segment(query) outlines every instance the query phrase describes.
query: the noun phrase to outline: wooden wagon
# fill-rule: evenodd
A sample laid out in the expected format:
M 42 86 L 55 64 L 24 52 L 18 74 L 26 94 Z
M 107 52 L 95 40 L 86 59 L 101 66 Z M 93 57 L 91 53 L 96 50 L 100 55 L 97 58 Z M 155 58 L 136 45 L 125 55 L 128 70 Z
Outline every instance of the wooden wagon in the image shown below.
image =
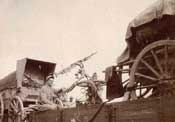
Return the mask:
M 0 95 L 1 121 L 16 122 L 20 122 L 25 119 L 25 108 L 31 105 L 37 104 L 39 100 L 39 93 L 40 89 L 44 84 L 46 76 L 50 73 L 53 73 L 55 69 L 56 64 L 55 63 L 45 62 L 26 58 L 21 60 L 17 61 L 17 64 L 16 71 L 10 74 L 3 79 L 0 80 Z
M 51 110 L 39 112 L 35 112 L 29 115 L 29 122 L 174 122 L 175 116 L 175 108 L 174 110 L 175 102 L 175 97 L 165 96 L 160 96 L 162 97 L 149 98 L 145 99 L 141 99 L 130 101 L 118 102 L 114 102 L 109 104 L 97 105 L 99 104 L 93 105 L 84 105 L 78 106 L 71 108 L 67 108 L 60 110 L 59 109 L 55 110 Z
M 139 15 L 130 22 L 127 30 L 126 37 L 127 47 L 123 53 L 118 59 L 117 64 L 115 67 L 116 74 L 118 75 L 118 80 L 123 83 L 124 91 L 124 100 L 133 100 L 143 98 L 166 95 L 170 95 L 170 96 L 175 94 L 175 52 L 175 0 L 158 0 L 158 1 L 139 14 Z M 122 81 L 123 75 L 126 79 L 126 74 L 128 75 L 128 79 Z

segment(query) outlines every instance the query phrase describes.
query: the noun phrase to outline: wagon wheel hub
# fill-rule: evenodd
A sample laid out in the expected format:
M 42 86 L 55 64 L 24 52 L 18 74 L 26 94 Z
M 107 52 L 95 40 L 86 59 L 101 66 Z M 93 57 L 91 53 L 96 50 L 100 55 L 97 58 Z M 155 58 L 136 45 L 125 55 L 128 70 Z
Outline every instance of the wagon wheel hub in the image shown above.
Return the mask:
M 174 77 L 167 74 L 162 75 L 159 79 L 158 85 L 159 84 L 166 84 L 173 85 L 175 82 L 175 78 Z
M 175 83 L 175 78 L 171 77 L 172 78 L 164 78 L 160 79 L 160 81 L 158 83 L 159 87 L 161 85 L 164 87 L 172 87 Z

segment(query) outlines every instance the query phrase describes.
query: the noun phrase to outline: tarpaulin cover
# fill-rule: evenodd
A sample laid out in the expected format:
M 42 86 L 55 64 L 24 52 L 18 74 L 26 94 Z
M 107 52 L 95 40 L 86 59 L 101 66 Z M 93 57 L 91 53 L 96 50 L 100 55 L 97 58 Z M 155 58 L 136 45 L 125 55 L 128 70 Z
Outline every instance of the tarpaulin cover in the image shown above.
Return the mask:
M 13 88 L 17 87 L 16 76 L 16 71 L 13 72 L 4 78 L 0 80 L 0 91 L 3 90 L 8 89 L 6 88 L 10 89 L 8 88 Z
M 148 33 L 143 35 L 148 37 L 149 36 L 158 36 L 157 33 L 166 28 L 164 27 L 169 27 L 167 26 L 168 24 L 172 24 L 175 22 L 169 21 L 167 20 L 170 19 L 166 16 L 174 16 L 175 14 L 175 0 L 158 0 L 153 4 L 142 12 L 131 21 L 128 26 L 125 39 L 126 39 L 127 45 L 127 47 L 123 53 L 118 59 L 118 63 L 125 61 L 129 59 L 131 54 L 130 51 L 134 44 L 132 43 L 136 43 L 137 34 L 136 31 L 144 30 L 140 33 L 146 33 L 144 32 Z M 175 24 L 173 25 L 169 25 L 170 28 L 171 27 L 175 25 Z M 138 48 L 136 47 L 134 46 L 134 48 Z M 163 19 L 163 23 L 162 21 Z M 167 17 L 164 17 L 165 16 Z M 173 18 L 174 20 L 174 17 Z

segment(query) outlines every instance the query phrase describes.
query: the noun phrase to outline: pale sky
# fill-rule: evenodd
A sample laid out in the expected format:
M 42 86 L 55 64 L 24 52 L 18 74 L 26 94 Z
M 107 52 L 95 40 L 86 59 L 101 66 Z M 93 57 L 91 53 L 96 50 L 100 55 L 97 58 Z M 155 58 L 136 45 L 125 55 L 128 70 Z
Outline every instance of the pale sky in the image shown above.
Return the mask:
M 107 66 L 114 65 L 117 57 L 121 54 L 125 47 L 125 35 L 128 24 L 135 16 L 146 8 L 156 0 L 0 0 L 0 62 L 1 66 L 0 71 L 0 78 L 2 78 L 9 73 L 15 70 L 16 66 L 16 60 L 18 60 L 26 57 L 48 61 L 57 63 L 57 71 L 82 58 L 96 51 L 99 52 L 85 63 L 86 69 L 91 74 L 96 71 L 102 80 L 104 78 L 102 72 Z M 64 86 L 73 82 L 67 77 L 73 77 L 72 74 L 67 74 L 57 79 L 56 85 Z

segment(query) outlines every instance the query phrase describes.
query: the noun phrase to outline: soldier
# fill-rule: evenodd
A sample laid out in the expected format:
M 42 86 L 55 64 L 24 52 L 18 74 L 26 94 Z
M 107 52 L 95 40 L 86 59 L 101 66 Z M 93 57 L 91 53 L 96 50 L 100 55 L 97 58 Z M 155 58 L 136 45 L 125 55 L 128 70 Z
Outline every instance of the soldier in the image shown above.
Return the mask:
M 49 74 L 46 78 L 46 80 L 45 85 L 41 88 L 40 97 L 40 104 L 44 107 L 42 108 L 51 109 L 56 109 L 58 106 L 59 108 L 63 107 L 63 105 L 61 101 L 58 97 L 58 95 L 57 95 L 60 90 L 55 90 L 57 89 L 52 88 L 54 80 L 54 78 L 53 74 Z M 57 101 L 59 104 L 56 104 Z

